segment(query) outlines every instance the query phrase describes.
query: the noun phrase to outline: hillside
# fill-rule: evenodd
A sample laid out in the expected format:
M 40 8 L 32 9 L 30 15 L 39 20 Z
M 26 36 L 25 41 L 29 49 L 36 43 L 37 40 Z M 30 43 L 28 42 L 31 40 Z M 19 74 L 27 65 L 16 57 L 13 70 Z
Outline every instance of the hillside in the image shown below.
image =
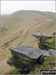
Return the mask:
M 45 33 L 43 32 L 50 34 L 48 33 L 53 33 L 55 30 L 54 19 L 50 19 L 50 18 L 44 15 L 43 16 L 44 12 L 34 11 L 18 11 L 8 16 L 1 16 L 0 31 L 2 32 L 0 34 L 2 34 L 2 45 L 1 46 L 3 50 L 5 50 L 9 48 L 11 46 L 17 44 L 27 45 L 31 45 L 35 46 L 37 42 L 36 39 L 31 35 L 36 32 L 40 32 L 43 33 L 41 32 Z
M 25 11 L 22 10 L 20 11 L 18 11 L 8 16 L 0 16 L 1 21 L 0 22 L 0 37 L 1 35 L 0 39 L 2 36 L 1 45 L 1 51 L 2 55 L 1 53 L 2 58 L 0 60 L 3 61 L 3 59 L 10 57 L 10 51 L 8 50 L 9 48 L 10 47 L 17 44 L 22 45 L 30 45 L 38 47 L 37 46 L 37 42 L 38 40 L 33 37 L 32 34 L 38 32 L 52 34 L 55 30 L 55 24 L 56 20 L 54 20 L 54 17 L 52 18 L 48 16 L 47 12 L 33 11 L 27 11 L 23 10 Z M 54 13 L 52 13 L 51 16 L 55 15 L 56 17 L 56 14 Z

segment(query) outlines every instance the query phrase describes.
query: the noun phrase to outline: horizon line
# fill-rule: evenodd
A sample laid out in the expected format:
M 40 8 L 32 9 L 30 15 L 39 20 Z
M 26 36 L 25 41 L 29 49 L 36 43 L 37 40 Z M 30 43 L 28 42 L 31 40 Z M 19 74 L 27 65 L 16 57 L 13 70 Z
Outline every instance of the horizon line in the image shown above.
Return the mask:
M 47 11 L 35 10 L 25 10 L 21 9 L 23 10 L 18 10 L 11 13 L 1 13 L 0 15 L 10 15 L 16 12 L 23 11 L 35 11 L 46 12 L 55 13 L 56 15 L 56 12 L 54 11 Z

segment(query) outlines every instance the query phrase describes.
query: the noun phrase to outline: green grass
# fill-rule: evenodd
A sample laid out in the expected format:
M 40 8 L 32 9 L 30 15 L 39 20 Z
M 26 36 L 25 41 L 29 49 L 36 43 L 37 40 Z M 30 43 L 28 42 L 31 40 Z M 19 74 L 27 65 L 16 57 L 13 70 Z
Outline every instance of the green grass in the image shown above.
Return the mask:
M 16 74 L 14 75 L 20 74 L 19 71 L 19 69 L 14 69 L 10 71 L 9 74 L 14 74 L 12 75 Z
M 55 47 L 55 37 L 52 38 L 47 40 L 48 42 L 49 44 L 50 42 L 49 46 L 53 48 Z
M 55 48 L 55 37 L 51 38 L 46 39 L 48 38 L 43 38 L 43 39 L 46 43 L 44 44 L 47 44 L 47 50 L 49 50 L 51 48 L 51 49 Z M 45 49 L 43 46 L 44 42 L 43 44 L 39 42 L 38 41 L 39 48 L 46 50 Z M 49 46 L 50 48 L 48 48 Z

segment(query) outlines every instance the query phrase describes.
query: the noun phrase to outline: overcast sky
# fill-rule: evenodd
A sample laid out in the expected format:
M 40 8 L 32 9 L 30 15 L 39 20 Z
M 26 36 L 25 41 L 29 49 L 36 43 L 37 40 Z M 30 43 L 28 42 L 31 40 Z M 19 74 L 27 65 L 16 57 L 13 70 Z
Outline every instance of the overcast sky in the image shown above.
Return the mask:
M 42 11 L 46 11 L 55 12 L 55 1 L 54 0 L 52 1 L 1 1 L 1 14 L 10 14 L 16 11 L 23 10 L 33 10 Z

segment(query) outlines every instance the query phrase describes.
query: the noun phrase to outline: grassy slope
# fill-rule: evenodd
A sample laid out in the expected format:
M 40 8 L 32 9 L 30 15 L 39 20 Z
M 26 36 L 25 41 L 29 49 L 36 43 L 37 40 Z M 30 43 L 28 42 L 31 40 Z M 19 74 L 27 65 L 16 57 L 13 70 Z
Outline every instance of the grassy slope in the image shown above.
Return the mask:
M 32 11 L 18 11 L 20 12 L 16 12 L 9 16 L 5 17 L 4 17 L 0 20 L 2 20 L 0 23 L 0 31 L 2 26 L 2 29 L 4 25 L 5 29 L 6 29 L 8 30 L 3 30 L 3 32 L 0 32 L 0 36 L 2 34 L 1 48 L 3 49 L 1 51 L 2 55 L 2 59 L 0 60 L 6 59 L 4 58 L 10 57 L 10 51 L 8 50 L 9 48 L 10 47 L 17 44 L 22 45 L 31 45 L 36 46 L 37 45 L 37 41 L 32 35 L 32 33 L 39 32 L 39 31 L 42 32 L 48 33 L 52 33 L 56 30 L 53 29 L 55 28 L 54 25 L 54 19 L 50 19 L 48 16 L 41 14 L 40 13 L 35 11 L 36 12 Z
M 56 19 L 56 13 L 49 12 L 45 12 L 44 15 L 52 19 Z

